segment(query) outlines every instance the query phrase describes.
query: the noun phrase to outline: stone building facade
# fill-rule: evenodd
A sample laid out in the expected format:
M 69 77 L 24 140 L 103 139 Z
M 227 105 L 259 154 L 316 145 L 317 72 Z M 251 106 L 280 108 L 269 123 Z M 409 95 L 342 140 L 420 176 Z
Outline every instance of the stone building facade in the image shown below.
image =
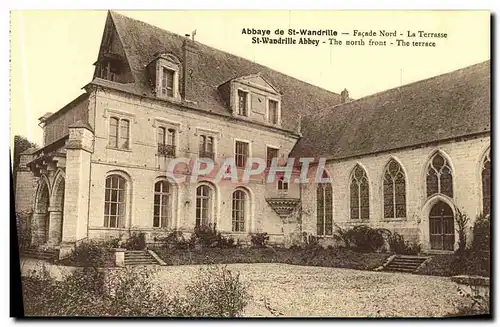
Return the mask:
M 472 218 L 483 212 L 489 213 L 490 189 L 490 67 L 488 62 L 357 100 L 350 100 L 346 90 L 339 95 L 279 73 L 268 68 L 110 11 L 107 18 L 93 80 L 85 87 L 85 93 L 55 113 L 49 113 L 40 118 L 44 133 L 44 147 L 23 153 L 17 178 L 16 211 L 32 210 L 33 244 L 68 247 L 84 239 L 101 239 L 144 232 L 149 242 L 176 229 L 188 233 L 201 224 L 216 224 L 218 231 L 246 241 L 251 233 L 268 232 L 272 242 L 288 245 L 301 239 L 304 233 L 321 236 L 326 244 L 332 240 L 336 225 L 345 227 L 360 224 L 389 228 L 421 243 L 426 250 L 453 250 L 457 240 L 451 218 L 459 207 Z M 300 158 L 312 159 L 308 177 L 314 176 L 325 160 L 324 183 L 295 183 L 301 173 Z M 250 158 L 262 158 L 266 167 L 246 181 L 241 180 Z M 205 169 L 192 164 L 199 158 L 214 159 L 214 173 L 197 176 L 196 170 Z M 291 180 L 279 172 L 276 181 L 268 182 L 269 166 L 292 172 Z M 187 178 L 179 184 L 166 172 L 175 165 L 177 178 Z M 234 166 L 227 167 L 227 158 L 234 159 Z M 233 173 L 238 174 L 238 182 L 230 180 Z

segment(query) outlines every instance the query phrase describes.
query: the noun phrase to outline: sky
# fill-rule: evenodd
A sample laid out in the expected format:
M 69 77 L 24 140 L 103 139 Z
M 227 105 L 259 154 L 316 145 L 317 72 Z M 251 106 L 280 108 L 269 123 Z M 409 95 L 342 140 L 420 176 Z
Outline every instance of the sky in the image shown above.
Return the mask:
M 246 11 L 120 11 L 118 13 L 140 20 L 181 35 L 190 34 L 196 29 L 196 41 L 256 62 L 307 82 L 337 93 L 346 88 L 352 98 L 358 98 L 468 66 L 490 59 L 490 13 L 486 11 Z M 82 87 L 91 81 L 103 31 L 107 11 L 11 11 L 11 141 L 15 135 L 22 135 L 37 143 L 42 145 L 42 130 L 38 125 L 38 118 L 48 112 L 55 112 L 83 92 Z M 436 42 L 436 47 L 359 46 L 301 45 L 268 45 L 251 43 L 251 36 L 242 34 L 244 28 L 269 29 L 273 34 L 275 29 L 331 29 L 340 32 L 366 31 L 393 30 L 406 35 L 408 31 L 422 31 L 448 34 L 448 38 L 429 40 Z M 361 37 L 338 38 L 360 40 Z M 365 37 L 367 43 L 370 37 Z

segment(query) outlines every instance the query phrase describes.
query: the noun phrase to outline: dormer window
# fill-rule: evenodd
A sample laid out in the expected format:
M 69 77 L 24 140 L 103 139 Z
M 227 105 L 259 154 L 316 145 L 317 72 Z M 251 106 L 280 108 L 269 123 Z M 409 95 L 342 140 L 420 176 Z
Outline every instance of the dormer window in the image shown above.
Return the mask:
M 163 67 L 163 73 L 161 85 L 161 92 L 162 96 L 173 97 L 174 97 L 174 81 L 176 72 L 173 70 Z
M 248 97 L 248 93 L 241 90 L 238 90 L 238 114 L 242 116 L 247 116 L 248 114 L 248 103 L 247 99 Z
M 279 116 L 279 112 L 278 108 L 279 104 L 278 101 L 270 99 L 268 101 L 268 122 L 274 125 L 278 124 L 279 120 L 278 118 Z
M 153 89 L 157 97 L 175 100 L 180 100 L 180 94 L 179 90 L 180 80 L 181 63 L 177 57 L 169 53 L 160 53 L 155 55 L 155 58 L 147 65 L 147 69 L 149 72 Z

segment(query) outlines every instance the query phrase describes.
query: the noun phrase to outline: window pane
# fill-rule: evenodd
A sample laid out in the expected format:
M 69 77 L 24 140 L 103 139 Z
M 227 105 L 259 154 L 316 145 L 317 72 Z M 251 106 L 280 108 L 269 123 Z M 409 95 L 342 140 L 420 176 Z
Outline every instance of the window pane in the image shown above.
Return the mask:
M 127 120 L 120 120 L 120 130 L 119 147 L 124 149 L 128 149 L 129 145 L 129 121 Z
M 491 163 L 490 159 L 488 155 L 484 162 L 483 166 L 482 175 L 482 185 L 483 207 L 483 214 L 488 215 L 490 215 L 491 211 Z
M 165 128 L 161 127 L 158 128 L 157 143 L 163 145 L 165 144 Z
M 448 168 L 444 168 L 442 171 L 441 175 L 440 180 L 441 193 L 446 195 L 450 197 L 453 197 L 453 192 L 452 177 L 451 172 Z
M 109 146 L 113 147 L 117 147 L 118 133 L 118 119 L 114 117 L 113 116 L 110 120 L 109 140 Z
M 269 121 L 273 124 L 277 124 L 278 120 L 277 113 L 277 109 L 278 105 L 277 101 L 271 100 L 269 100 Z
M 359 217 L 359 187 L 356 181 L 353 180 L 350 186 L 350 198 L 351 214 L 351 218 L 354 219 L 358 219 Z
M 438 193 L 438 178 L 436 173 L 434 169 L 430 168 L 427 175 L 426 179 L 427 193 L 427 197 L 429 197 L 434 194 Z
M 174 146 L 175 144 L 175 130 L 171 129 L 169 129 L 168 132 L 168 137 L 167 144 L 170 145 Z

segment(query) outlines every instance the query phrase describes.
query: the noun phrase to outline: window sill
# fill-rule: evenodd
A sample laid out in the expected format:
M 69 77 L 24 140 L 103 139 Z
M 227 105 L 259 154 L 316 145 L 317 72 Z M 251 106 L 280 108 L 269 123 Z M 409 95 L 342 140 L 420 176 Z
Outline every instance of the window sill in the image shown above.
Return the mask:
M 385 218 L 380 221 L 385 222 L 404 222 L 408 220 L 405 218 Z
M 106 149 L 114 150 L 119 151 L 128 152 L 132 152 L 132 150 L 131 149 L 115 148 L 117 147 L 106 146 Z

